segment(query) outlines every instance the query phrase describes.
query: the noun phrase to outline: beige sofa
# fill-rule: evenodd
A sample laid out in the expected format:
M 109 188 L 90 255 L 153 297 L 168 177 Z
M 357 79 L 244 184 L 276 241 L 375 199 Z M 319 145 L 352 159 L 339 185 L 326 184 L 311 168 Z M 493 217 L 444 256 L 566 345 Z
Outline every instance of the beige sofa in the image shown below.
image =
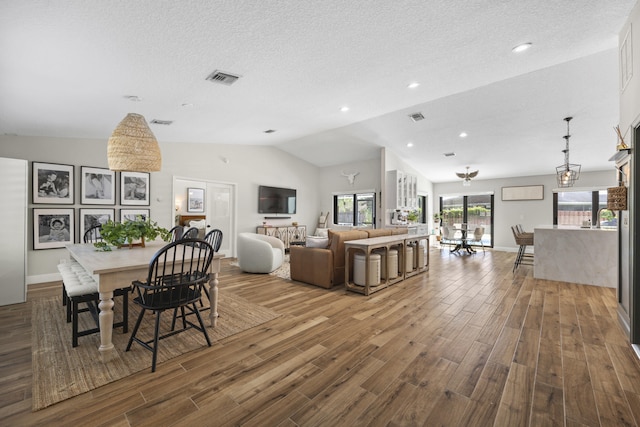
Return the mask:
M 311 248 L 295 246 L 290 248 L 290 269 L 291 279 L 329 289 L 335 286 L 344 284 L 345 274 L 345 254 L 344 243 L 348 241 L 373 237 L 403 234 L 408 232 L 408 228 L 397 228 L 393 229 L 357 229 L 345 231 L 335 231 L 330 229 L 328 233 L 329 240 L 327 248 Z M 353 262 L 353 257 L 350 258 L 350 267 Z

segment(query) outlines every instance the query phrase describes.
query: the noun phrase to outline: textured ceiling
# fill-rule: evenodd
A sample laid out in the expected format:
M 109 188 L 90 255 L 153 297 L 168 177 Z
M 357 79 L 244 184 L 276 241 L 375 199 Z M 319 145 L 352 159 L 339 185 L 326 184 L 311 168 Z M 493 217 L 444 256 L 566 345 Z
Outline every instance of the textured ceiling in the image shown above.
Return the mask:
M 618 123 L 618 34 L 636 0 L 563 2 L 554 0 L 466 0 L 419 0 L 302 2 L 298 0 L 245 1 L 164 1 L 2 0 L 0 4 L 0 134 L 108 139 L 115 125 L 129 112 L 142 113 L 147 119 L 174 120 L 171 126 L 151 126 L 159 141 L 235 144 L 274 145 L 321 167 L 378 156 L 381 145 L 389 148 L 434 182 L 453 181 L 466 166 L 481 170 L 478 179 L 551 173 L 563 160 L 565 116 L 572 116 L 571 161 L 583 164 L 583 170 L 605 170 L 617 142 L 612 128 Z M 215 69 L 243 76 L 232 87 L 212 83 L 204 79 Z M 512 54 L 511 48 L 523 42 L 533 42 L 533 48 L 523 54 Z M 406 115 L 421 111 L 426 120 L 414 123 Z M 126 95 L 140 96 L 142 102 L 127 101 Z M 406 89 L 411 81 L 421 82 L 417 89 Z M 463 140 L 457 136 L 462 130 L 470 135 Z M 345 113 L 339 111 L 345 104 L 351 109 Z M 452 150 L 456 157 L 441 156 Z

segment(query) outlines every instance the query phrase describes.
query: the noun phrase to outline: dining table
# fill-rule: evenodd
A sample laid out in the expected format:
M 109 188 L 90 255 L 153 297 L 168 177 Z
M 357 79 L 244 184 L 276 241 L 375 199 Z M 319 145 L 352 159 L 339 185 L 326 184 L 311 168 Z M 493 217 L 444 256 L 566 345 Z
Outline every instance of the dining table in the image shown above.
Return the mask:
M 156 253 L 168 243 L 162 241 L 146 242 L 145 247 L 124 247 L 107 251 L 98 250 L 90 243 L 65 245 L 70 257 L 80 264 L 97 281 L 100 301 L 98 306 L 100 311 L 99 315 L 100 343 L 98 350 L 103 361 L 108 361 L 112 359 L 115 350 L 112 340 L 114 312 L 113 290 L 129 286 L 135 280 L 145 280 L 148 274 L 149 264 Z M 215 253 L 210 268 L 209 292 L 210 302 L 210 326 L 215 328 L 218 316 L 218 275 L 220 271 L 221 260 L 225 254 Z
M 468 243 L 467 238 L 467 234 L 471 229 L 467 224 L 462 224 L 457 227 L 453 227 L 452 229 L 457 232 L 461 232 L 461 237 L 460 242 L 456 244 L 454 248 L 449 251 L 459 253 L 460 249 L 468 251 L 467 253 L 471 254 L 476 252 L 474 248 Z

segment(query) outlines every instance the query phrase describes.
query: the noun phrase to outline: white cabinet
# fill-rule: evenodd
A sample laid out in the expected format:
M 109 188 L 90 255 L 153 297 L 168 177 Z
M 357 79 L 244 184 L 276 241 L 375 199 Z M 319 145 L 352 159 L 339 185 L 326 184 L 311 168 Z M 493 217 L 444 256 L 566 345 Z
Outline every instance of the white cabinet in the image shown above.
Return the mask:
M 387 208 L 392 209 L 418 209 L 417 183 L 417 176 L 405 173 L 405 172 L 397 170 L 387 171 Z
M 3 206 L 0 210 L 0 219 L 5 226 L 3 232 L 3 239 L 6 244 L 0 245 L 0 305 L 5 305 L 26 302 L 26 274 L 27 258 L 26 254 L 27 226 L 28 162 L 25 160 L 4 158 L 0 158 L 0 177 L 2 184 L 0 188 L 0 196 L 3 202 Z

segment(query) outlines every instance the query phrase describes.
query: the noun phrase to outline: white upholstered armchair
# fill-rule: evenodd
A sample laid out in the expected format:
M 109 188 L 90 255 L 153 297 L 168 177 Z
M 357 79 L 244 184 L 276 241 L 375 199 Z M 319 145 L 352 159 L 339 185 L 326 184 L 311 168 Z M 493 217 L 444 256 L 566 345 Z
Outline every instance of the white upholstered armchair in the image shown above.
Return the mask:
M 281 266 L 284 260 L 285 251 L 283 242 L 275 237 L 252 233 L 239 233 L 237 241 L 237 248 L 238 264 L 242 271 L 253 273 L 269 273 L 275 270 Z

